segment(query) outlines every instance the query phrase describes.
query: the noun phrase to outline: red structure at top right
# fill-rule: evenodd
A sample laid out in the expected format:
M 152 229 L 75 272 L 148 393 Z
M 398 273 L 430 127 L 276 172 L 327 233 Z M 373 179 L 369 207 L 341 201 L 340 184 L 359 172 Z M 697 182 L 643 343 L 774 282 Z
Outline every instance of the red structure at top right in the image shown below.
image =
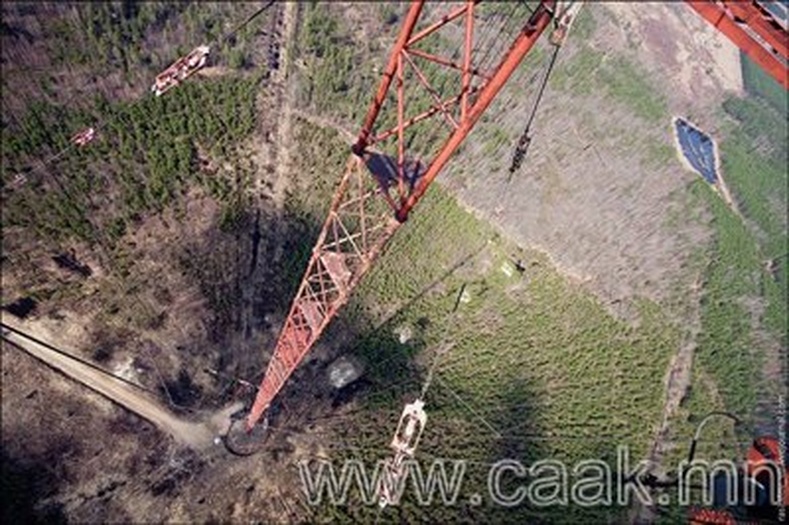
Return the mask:
M 687 4 L 701 16 L 725 35 L 756 63 L 786 89 L 789 89 L 789 76 L 786 65 L 789 61 L 789 39 L 786 19 L 781 19 L 769 9 L 764 2 L 753 1 L 719 1 L 687 1 Z

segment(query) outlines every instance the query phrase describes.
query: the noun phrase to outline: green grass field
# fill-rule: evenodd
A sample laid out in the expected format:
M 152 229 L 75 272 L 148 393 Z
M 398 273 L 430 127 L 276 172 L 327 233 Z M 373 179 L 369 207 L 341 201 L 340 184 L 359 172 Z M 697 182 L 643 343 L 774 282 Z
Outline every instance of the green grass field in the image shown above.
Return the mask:
M 702 305 L 703 329 L 699 342 L 698 364 L 713 377 L 728 409 L 748 417 L 759 393 L 766 394 L 770 387 L 761 383 L 764 340 L 773 340 L 780 347 L 786 347 L 787 315 L 787 252 L 786 191 L 788 179 L 786 168 L 786 125 L 779 113 L 762 99 L 756 98 L 732 99 L 723 104 L 727 115 L 733 118 L 720 145 L 723 174 L 744 217 L 744 222 L 701 182 L 694 183 L 691 190 L 712 213 L 716 236 L 709 257 L 711 261 L 706 277 L 705 292 Z
M 96 241 L 107 235 L 112 241 L 122 235 L 127 225 L 142 213 L 161 210 L 177 201 L 176 196 L 181 194 L 192 184 L 200 185 L 221 202 L 229 203 L 238 183 L 244 184 L 249 173 L 219 173 L 209 176 L 199 169 L 198 155 L 208 156 L 216 165 L 238 158 L 236 146 L 250 135 L 258 121 L 254 102 L 261 77 L 229 78 L 190 83 L 162 98 L 148 97 L 138 101 L 112 103 L 100 98 L 92 111 L 68 110 L 56 105 L 32 104 L 17 130 L 3 128 L 3 183 L 8 184 L 16 173 L 27 174 L 28 183 L 11 192 L 4 205 L 3 224 L 28 227 L 56 242 L 74 238 Z M 41 166 L 36 159 L 50 158 L 68 148 L 71 131 L 99 123 L 97 139 L 87 149 L 70 149 L 47 165 Z
M 788 101 L 786 90 L 781 86 L 748 57 L 743 53 L 741 53 L 742 74 L 746 90 L 750 93 L 764 98 L 777 111 L 779 115 L 786 115 L 787 111 Z
M 385 457 L 402 405 L 417 398 L 439 347 L 454 345 L 439 362 L 425 399 L 429 420 L 417 458 L 426 462 L 436 457 L 471 461 L 461 500 L 455 507 L 420 507 L 410 500 L 382 514 L 385 521 L 525 523 L 530 522 L 581 523 L 625 521 L 628 508 L 530 507 L 505 508 L 468 502 L 471 493 L 487 494 L 486 473 L 491 463 L 508 457 L 528 464 L 547 457 L 571 463 L 584 459 L 601 459 L 615 465 L 615 447 L 628 446 L 632 458 L 643 458 L 654 440 L 665 402 L 665 375 L 671 359 L 689 335 L 666 305 L 634 299 L 635 322 L 615 318 L 596 297 L 558 272 L 546 255 L 518 247 L 462 207 L 448 191 L 434 185 L 323 337 L 351 334 L 345 349 L 367 363 L 366 386 L 358 394 L 356 412 L 327 422 L 332 459 L 357 458 L 374 462 Z M 239 197 L 252 168 L 239 162 L 237 146 L 252 134 L 258 122 L 259 77 L 231 75 L 220 79 L 196 79 L 164 97 L 128 102 L 96 100 L 92 110 L 62 111 L 53 105 L 31 104 L 14 133 L 3 129 L 3 182 L 66 145 L 71 131 L 100 120 L 106 126 L 90 149 L 73 151 L 4 202 L 3 226 L 21 226 L 57 242 L 120 238 L 144 216 L 179 204 L 184 191 L 196 184 L 224 205 L 224 225 L 231 230 L 246 209 Z M 724 176 L 746 220 L 742 220 L 700 179 L 688 184 L 684 212 L 672 221 L 711 216 L 712 243 L 698 248 L 691 265 L 704 276 L 691 389 L 671 422 L 669 439 L 681 445 L 688 441 L 700 416 L 714 409 L 733 411 L 751 423 L 754 406 L 775 387 L 760 381 L 767 340 L 787 347 L 786 98 L 747 60 L 743 65 L 747 89 L 757 97 L 728 100 L 719 116 L 726 122 L 720 144 Z M 359 46 L 353 31 L 329 4 L 305 4 L 295 51 L 300 61 L 298 107 L 342 120 L 359 122 L 378 74 L 369 66 L 387 52 L 375 38 Z M 299 148 L 285 204 L 287 261 L 277 274 L 288 283 L 276 301 L 288 303 L 301 277 L 350 149 L 338 133 L 295 118 L 293 139 Z M 584 96 L 598 93 L 654 128 L 668 120 L 666 99 L 633 62 L 584 48 L 559 64 L 548 88 Z M 748 439 L 745 430 L 734 435 L 724 423 L 710 426 L 698 454 L 711 459 L 740 454 L 736 441 Z M 314 520 L 369 521 L 377 519 L 378 508 L 354 504 L 343 507 L 322 506 L 315 510 Z M 140 60 L 117 47 L 120 32 L 91 37 L 113 63 L 132 64 Z M 374 17 L 383 36 L 393 32 L 400 12 L 383 3 Z M 508 129 L 492 128 L 482 139 L 488 156 L 513 139 Z M 647 149 L 646 164 L 667 163 L 675 153 L 659 143 Z M 584 10 L 575 29 L 582 40 L 592 35 L 598 22 Z M 219 165 L 234 164 L 229 173 L 205 174 L 197 166 L 203 154 Z M 97 23 L 109 24 L 109 10 L 95 7 Z M 91 63 L 88 55 L 61 56 L 61 60 Z M 683 312 L 697 307 L 678 295 Z M 406 329 L 412 336 L 402 344 L 396 334 Z M 143 28 L 135 27 L 128 38 L 139 39 Z M 521 260 L 526 270 L 518 272 L 512 260 Z M 505 4 L 490 4 L 486 9 L 509 9 Z M 430 103 L 425 93 L 414 104 Z M 452 312 L 462 288 L 465 297 Z M 70 29 L 65 41 L 80 36 Z M 529 59 L 544 60 L 540 50 Z
M 580 95 L 590 95 L 594 93 L 604 93 L 608 99 L 620 104 L 637 116 L 651 123 L 657 123 L 668 114 L 664 95 L 655 88 L 642 68 L 622 56 L 609 60 L 604 60 L 606 55 L 587 46 L 583 46 L 572 55 L 561 57 L 549 82 L 549 87 L 562 91 L 568 91 Z
M 741 210 L 748 220 L 748 231 L 755 244 L 759 261 L 762 266 L 774 266 L 773 276 L 760 273 L 763 293 L 768 302 L 765 322 L 774 333 L 783 338 L 783 345 L 786 346 L 787 302 L 789 298 L 787 291 L 787 184 L 789 180 L 787 173 L 787 122 L 779 111 L 771 107 L 763 98 L 742 100 L 733 99 L 724 106 L 728 115 L 736 119 L 728 136 L 721 146 L 723 153 L 723 168 L 727 182 L 735 195 Z

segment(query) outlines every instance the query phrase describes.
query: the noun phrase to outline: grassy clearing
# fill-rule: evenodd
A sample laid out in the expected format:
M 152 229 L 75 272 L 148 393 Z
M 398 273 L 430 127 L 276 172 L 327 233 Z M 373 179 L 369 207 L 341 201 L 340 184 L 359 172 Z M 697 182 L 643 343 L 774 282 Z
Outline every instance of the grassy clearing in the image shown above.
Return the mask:
M 786 90 L 762 69 L 743 53 L 740 54 L 743 79 L 745 88 L 749 93 L 763 98 L 770 103 L 777 112 L 781 115 L 786 115 L 788 102 Z
M 704 294 L 702 300 L 702 332 L 699 337 L 696 360 L 713 378 L 729 410 L 742 415 L 749 414 L 755 403 L 756 394 L 753 382 L 760 372 L 752 331 L 751 316 L 743 301 L 746 297 L 758 297 L 761 273 L 757 247 L 750 233 L 740 219 L 701 181 L 695 181 L 690 189 L 708 206 L 714 216 L 716 236 L 710 257 L 712 261 L 705 277 Z
M 582 45 L 572 56 L 563 56 L 557 63 L 549 81 L 550 88 L 587 95 L 592 93 L 596 84 L 592 84 L 597 79 L 597 73 L 602 64 L 604 54 Z
M 756 297 L 761 297 L 767 302 L 763 322 L 785 348 L 787 341 L 787 304 L 789 300 L 787 260 L 787 186 L 789 182 L 789 174 L 786 169 L 788 126 L 783 116 L 761 99 L 731 99 L 724 104 L 725 112 L 736 119 L 721 147 L 724 175 L 747 222 L 746 232 L 750 237 L 751 249 L 743 248 L 745 256 L 749 253 L 751 266 L 749 270 L 756 280 Z
M 762 280 L 769 303 L 766 322 L 776 334 L 786 334 L 786 306 L 789 296 L 787 292 L 787 196 L 787 186 L 789 179 L 786 168 L 789 159 L 786 146 L 789 136 L 787 123 L 781 115 L 760 99 L 732 99 L 724 105 L 726 113 L 738 120 L 721 146 L 723 153 L 723 167 L 727 182 L 735 195 L 741 210 L 748 219 L 751 232 L 759 246 L 762 263 L 766 266 L 774 266 L 772 277 Z
M 700 180 L 692 182 L 686 205 L 688 214 L 705 210 L 711 214 L 714 231 L 713 244 L 700 254 L 701 261 L 709 261 L 703 274 L 703 297 L 701 305 L 702 331 L 698 337 L 691 389 L 671 424 L 671 438 L 681 444 L 688 442 L 700 417 L 713 410 L 725 410 L 736 414 L 749 424 L 753 423 L 753 411 L 759 398 L 775 399 L 771 390 L 777 386 L 763 383 L 764 340 L 774 339 L 785 349 L 787 324 L 786 251 L 786 197 L 787 175 L 785 167 L 786 147 L 786 125 L 775 111 L 763 99 L 730 99 L 723 105 L 727 115 L 737 120 L 729 123 L 720 146 L 724 176 L 745 218 L 738 217 L 709 186 Z M 722 420 L 711 423 L 705 430 L 704 442 L 700 444 L 697 457 L 713 460 L 720 458 L 742 459 L 749 437 L 747 427 L 734 432 L 729 422 Z M 670 465 L 675 463 L 687 452 L 685 448 L 675 453 Z M 765 268 L 765 261 L 775 260 L 777 267 L 771 272 Z M 762 314 L 756 305 L 764 305 Z
M 597 22 L 591 11 L 588 9 L 581 9 L 573 23 L 571 32 L 572 34 L 572 38 L 581 41 L 587 41 L 594 33 L 597 27 Z
M 558 62 L 549 83 L 550 87 L 563 91 L 568 91 L 578 95 L 590 95 L 596 93 L 605 93 L 610 100 L 620 104 L 637 116 L 649 122 L 657 123 L 666 116 L 668 111 L 665 96 L 655 88 L 655 83 L 650 81 L 650 76 L 642 67 L 622 56 L 609 57 L 586 44 L 587 36 L 594 30 L 595 24 L 594 18 L 587 12 L 582 11 L 578 21 L 581 36 L 574 33 L 578 28 L 574 27 L 572 41 L 578 43 L 578 47 L 568 56 L 563 56 Z
M 747 217 L 749 230 L 754 237 L 759 249 L 760 277 L 760 295 L 767 301 L 763 322 L 780 342 L 783 349 L 787 346 L 789 283 L 787 232 L 787 190 L 789 184 L 789 173 L 786 168 L 789 158 L 787 143 L 789 139 L 789 125 L 786 121 L 786 92 L 776 83 L 748 60 L 743 60 L 746 88 L 757 96 L 743 99 L 732 98 L 723 105 L 727 115 L 735 119 L 736 124 L 729 129 L 727 138 L 722 145 L 724 173 L 743 213 Z
M 678 474 L 677 469 L 681 461 L 687 459 L 691 440 L 698 424 L 704 416 L 712 411 L 724 411 L 728 409 L 721 398 L 714 381 L 701 364 L 696 363 L 693 370 L 692 387 L 675 416 L 671 421 L 669 439 L 676 443 L 677 448 L 669 452 L 665 465 L 669 469 L 668 474 L 673 477 Z M 694 459 L 712 462 L 719 460 L 730 460 L 740 463 L 750 439 L 746 434 L 734 429 L 731 421 L 723 417 L 714 417 L 708 421 L 697 445 Z M 663 512 L 657 522 L 666 525 L 686 521 L 688 508 L 675 505 L 680 495 L 676 489 L 669 489 L 665 491 L 673 505 L 661 507 Z M 703 494 L 698 490 L 690 492 L 691 504 L 703 506 Z
M 656 121 L 664 117 L 667 112 L 665 98 L 654 88 L 645 71 L 622 57 L 617 57 L 604 65 L 600 72 L 600 80 L 604 85 L 610 97 L 628 107 L 635 114 L 649 121 Z

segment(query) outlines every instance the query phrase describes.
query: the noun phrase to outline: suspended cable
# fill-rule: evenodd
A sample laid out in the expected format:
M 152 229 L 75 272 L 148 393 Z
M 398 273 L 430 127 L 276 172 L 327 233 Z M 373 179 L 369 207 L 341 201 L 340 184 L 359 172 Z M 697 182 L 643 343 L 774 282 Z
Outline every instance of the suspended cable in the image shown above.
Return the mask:
M 539 88 L 524 130 L 519 139 L 517 145 L 509 170 L 509 176 L 506 182 L 510 182 L 514 174 L 520 167 L 531 143 L 532 138 L 530 134 L 531 127 L 543 97 L 549 79 L 557 59 L 561 46 L 555 46 L 546 71 Z
M 259 9 L 253 13 L 246 19 L 228 33 L 217 42 L 217 45 L 221 45 L 225 43 L 239 31 L 243 28 L 258 16 L 275 4 L 275 0 L 270 0 Z
M 521 25 L 520 17 L 516 17 L 515 14 L 522 5 L 518 2 L 513 2 L 512 6 L 503 18 L 501 25 L 495 35 L 487 41 L 481 43 L 482 49 L 485 49 L 485 53 L 478 63 L 477 67 L 482 71 L 489 71 L 500 52 L 498 44 L 501 40 L 502 35 L 507 35 L 509 31 L 506 29 L 513 23 Z

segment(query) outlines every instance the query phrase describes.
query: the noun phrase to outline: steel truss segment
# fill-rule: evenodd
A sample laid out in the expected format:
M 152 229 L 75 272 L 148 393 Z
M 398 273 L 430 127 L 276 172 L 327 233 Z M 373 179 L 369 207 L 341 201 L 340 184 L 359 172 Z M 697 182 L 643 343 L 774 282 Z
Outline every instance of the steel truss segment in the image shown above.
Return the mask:
M 435 103 L 434 107 L 438 107 L 441 112 L 453 128 L 457 128 L 459 125 L 455 120 L 444 104 L 439 94 L 431 84 L 419 67 L 413 61 L 405 49 L 401 54 L 403 56 L 414 71 L 421 85 L 429 92 Z
M 440 105 L 434 105 L 427 110 L 415 116 L 404 122 L 403 129 L 407 129 L 411 126 L 424 120 L 432 116 L 441 111 Z M 398 127 L 396 126 L 375 136 L 369 143 L 374 144 L 378 142 L 382 142 L 398 133 Z M 443 101 L 443 106 L 449 108 L 461 101 L 461 95 L 455 95 Z M 469 89 L 468 96 L 476 95 L 480 90 L 481 86 L 473 86 Z
M 468 13 L 469 7 L 469 3 L 478 4 L 480 0 L 476 0 L 471 2 L 470 2 L 463 6 L 455 9 L 437 21 L 420 31 L 415 35 L 411 37 L 407 40 L 406 46 L 411 46 L 433 33 L 442 27 L 452 22 L 461 16 Z
M 405 193 L 405 158 L 404 147 L 405 143 L 404 134 L 404 110 L 405 102 L 404 69 L 403 58 L 406 52 L 402 49 L 397 58 L 397 113 L 398 155 L 397 161 L 398 187 L 401 203 Z
M 281 332 L 246 423 L 247 429 L 251 430 L 341 306 L 347 301 L 349 293 L 369 268 L 399 224 L 393 217 L 366 165 L 365 160 L 352 155 L 347 165 L 326 220 L 317 241 L 302 281 Z
M 786 57 L 789 52 L 789 45 L 786 26 L 768 10 L 757 1 L 753 1 L 748 2 L 726 1 L 724 3 L 727 9 L 729 9 L 736 20 L 741 20 L 752 30 L 758 35 L 781 56 Z
M 383 74 L 381 82 L 365 117 L 361 132 L 357 141 L 353 148 L 355 154 L 361 156 L 366 149 L 374 125 L 383 104 L 396 70 L 399 54 L 410 39 L 415 26 L 419 19 L 425 0 L 417 0 L 412 3 Z
M 445 153 L 454 151 L 473 126 L 476 120 L 496 95 L 506 80 L 554 16 L 556 2 L 543 1 L 532 15 L 521 22 L 521 32 L 509 48 L 505 44 L 503 55 L 491 57 L 496 65 L 492 73 L 478 74 L 487 66 L 474 62 L 480 60 L 475 54 L 475 0 L 468 0 L 414 35 L 398 39 L 401 46 L 396 46 L 390 61 L 392 69 L 387 71 L 354 150 L 358 154 L 373 142 L 379 147 L 388 139 L 394 139 L 397 159 L 396 184 L 399 204 L 396 211 L 397 220 L 405 220 L 410 210 L 446 162 Z M 407 144 L 417 138 L 416 143 L 425 146 L 418 129 L 406 136 L 406 130 L 437 115 L 449 125 L 442 130 L 440 125 L 437 129 L 440 137 L 445 134 L 452 136 L 460 132 L 459 140 L 439 146 L 428 146 L 435 151 L 424 153 L 424 159 L 409 155 Z M 449 24 L 453 24 L 462 30 L 462 64 L 421 48 L 414 47 Z M 387 99 L 392 78 L 397 82 L 393 97 L 396 108 L 396 126 L 372 135 L 367 131 L 372 129 Z M 429 96 L 430 105 L 416 114 L 408 112 L 407 98 L 414 88 L 424 90 Z M 429 78 L 417 59 L 439 65 L 446 74 L 440 93 L 434 78 Z M 409 178 L 405 167 L 407 162 L 428 167 L 425 178 L 421 172 Z M 528 41 L 513 55 L 517 41 Z M 434 160 L 441 160 L 436 169 L 431 171 Z M 409 29 L 414 32 L 418 24 L 414 23 Z M 487 60 L 487 51 L 481 60 Z M 413 75 L 406 77 L 406 70 Z
M 471 75 L 477 76 L 485 80 L 490 80 L 490 73 L 484 72 L 472 67 L 470 62 L 468 66 L 459 64 L 453 61 L 424 51 L 416 48 L 409 48 L 408 51 L 409 54 L 462 72 L 468 70 Z M 469 57 L 470 57 L 470 54 L 465 54 Z
M 440 147 L 427 165 L 427 169 L 411 190 L 405 202 L 397 212 L 397 217 L 400 222 L 407 220 L 410 211 L 422 197 L 470 131 L 482 114 L 488 107 L 519 64 L 529 52 L 553 19 L 556 2 L 543 1 L 523 25 L 521 30 L 499 62 L 489 81 L 485 82 L 476 98 L 467 110 L 466 116 Z

